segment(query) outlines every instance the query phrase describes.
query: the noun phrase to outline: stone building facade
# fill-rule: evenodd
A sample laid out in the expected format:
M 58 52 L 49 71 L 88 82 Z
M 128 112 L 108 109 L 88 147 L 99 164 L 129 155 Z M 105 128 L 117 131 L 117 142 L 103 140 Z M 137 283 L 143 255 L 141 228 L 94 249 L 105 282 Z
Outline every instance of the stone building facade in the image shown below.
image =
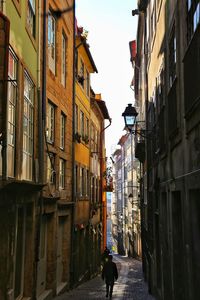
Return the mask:
M 200 1 L 162 1 L 138 1 L 139 16 L 138 20 L 137 53 L 135 64 L 135 73 L 137 77 L 135 89 L 139 105 L 145 104 L 144 109 L 147 131 L 150 135 L 145 138 L 146 155 L 141 182 L 142 244 L 143 248 L 143 265 L 144 273 L 149 284 L 150 291 L 155 294 L 158 299 L 199 299 L 198 281 L 200 281 L 199 274 L 198 252 L 200 248 L 199 229 L 199 168 L 198 164 L 199 152 L 199 106 L 200 94 L 198 80 L 200 72 L 199 55 L 200 35 Z M 141 86 L 143 91 L 139 93 Z

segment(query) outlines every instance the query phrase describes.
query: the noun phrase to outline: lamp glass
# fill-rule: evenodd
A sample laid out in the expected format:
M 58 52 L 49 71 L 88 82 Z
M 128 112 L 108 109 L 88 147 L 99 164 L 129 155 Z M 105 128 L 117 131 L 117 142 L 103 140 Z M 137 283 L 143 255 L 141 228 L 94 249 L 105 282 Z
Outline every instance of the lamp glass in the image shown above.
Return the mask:
M 136 119 L 135 116 L 125 116 L 125 125 L 128 127 L 133 127 L 135 123 Z

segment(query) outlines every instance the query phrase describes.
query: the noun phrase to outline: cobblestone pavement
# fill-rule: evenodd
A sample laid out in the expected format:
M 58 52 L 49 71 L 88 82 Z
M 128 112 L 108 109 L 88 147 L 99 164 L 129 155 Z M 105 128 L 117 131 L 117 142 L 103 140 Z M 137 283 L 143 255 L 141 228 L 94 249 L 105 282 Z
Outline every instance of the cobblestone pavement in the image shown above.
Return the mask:
M 146 284 L 143 279 L 141 262 L 137 260 L 121 256 L 115 255 L 113 260 L 117 263 L 119 273 L 119 277 L 114 286 L 112 300 L 155 300 L 152 296 L 148 294 L 148 289 Z M 66 300 L 71 299 L 76 300 L 103 299 L 107 299 L 105 296 L 105 284 L 102 280 L 100 274 L 97 277 L 93 279 L 86 282 L 75 289 L 65 293 L 53 299 L 56 300 Z

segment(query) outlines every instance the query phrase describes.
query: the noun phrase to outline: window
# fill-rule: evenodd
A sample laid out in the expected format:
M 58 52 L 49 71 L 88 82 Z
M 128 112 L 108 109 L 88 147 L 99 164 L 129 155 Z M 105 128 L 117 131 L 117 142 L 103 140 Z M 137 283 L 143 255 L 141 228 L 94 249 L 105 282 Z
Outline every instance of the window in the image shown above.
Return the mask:
M 9 158 L 7 163 L 8 167 L 8 176 L 10 177 L 14 177 L 14 173 L 15 151 L 15 142 L 16 120 L 16 113 L 17 91 L 17 70 L 18 62 L 16 57 L 12 51 L 10 49 L 9 54 L 8 79 L 12 80 L 16 80 L 14 81 L 9 81 L 8 84 L 8 122 L 7 137 L 8 141 L 7 156 Z
M 35 38 L 36 28 L 36 17 L 35 4 L 35 0 L 28 0 L 27 15 L 27 26 L 29 30 L 29 31 L 34 38 Z
M 159 146 L 160 152 L 162 152 L 164 151 L 166 147 L 165 146 L 165 106 L 164 87 L 164 69 L 162 65 L 158 78 L 157 79 L 157 111 L 159 115 L 158 118 L 158 126 L 159 142 Z
M 200 22 L 200 4 L 198 0 L 188 0 L 187 3 L 187 34 L 188 42 L 189 44 L 189 40 L 190 41 Z
M 157 104 L 158 114 L 164 105 L 165 104 L 164 99 L 164 71 L 163 67 L 162 67 L 159 74 L 157 78 Z
M 84 135 L 84 114 L 81 110 L 80 112 L 80 133 L 83 138 Z
M 79 75 L 79 81 L 78 79 L 79 82 L 82 86 L 84 89 L 84 64 L 82 60 L 80 60 L 80 64 Z
M 172 86 L 174 81 L 176 77 L 176 67 L 177 55 L 176 50 L 177 48 L 176 43 L 175 26 L 173 26 L 173 27 L 169 43 L 169 84 L 170 88 Z
M 94 135 L 95 141 L 94 139 L 95 147 L 94 148 L 95 152 L 98 152 L 99 148 L 98 150 L 98 137 L 99 135 L 97 129 L 95 129 L 95 137 Z
M 98 203 L 99 197 L 99 189 L 98 180 L 97 178 L 96 178 L 95 182 L 96 180 L 95 185 L 95 199 L 96 203 Z
M 65 148 L 65 132 L 66 116 L 62 113 L 61 112 L 60 125 L 60 148 L 63 149 Z
M 89 120 L 86 116 L 85 129 L 85 136 L 86 134 L 85 139 L 87 138 L 89 142 Z
M 78 193 L 78 184 L 79 180 L 78 175 L 79 174 L 78 171 L 78 167 L 76 164 L 75 169 L 75 194 L 77 197 Z
M 80 168 L 80 196 L 84 196 L 85 194 L 85 179 L 84 176 L 85 178 L 85 174 L 84 170 L 85 172 L 84 168 Z
M 56 21 L 51 12 L 49 10 L 48 21 L 48 55 L 49 67 L 54 74 L 55 74 L 55 46 L 56 48 L 55 39 Z
M 89 194 L 89 172 L 87 169 L 86 171 L 85 186 L 85 193 L 87 197 Z
M 95 199 L 95 180 L 94 176 L 92 176 L 91 181 L 91 202 L 94 203 Z
M 75 105 L 75 133 L 79 132 L 78 131 L 78 107 L 76 103 Z
M 66 41 L 67 43 L 66 37 L 64 33 L 62 33 L 62 48 L 61 61 L 62 59 L 61 64 L 61 82 L 65 88 L 66 84 Z
M 90 75 L 88 71 L 86 69 L 86 93 L 89 98 L 90 90 Z
M 176 79 L 176 69 L 177 55 L 176 48 L 177 50 L 176 40 L 175 25 L 173 25 L 169 42 L 169 87 L 170 89 L 168 95 L 168 134 L 172 137 L 176 132 L 178 128 L 178 114 L 177 107 L 178 103 L 177 94 L 177 83 L 175 79 Z
M 60 159 L 59 166 L 59 188 L 64 189 L 65 187 L 65 161 L 62 159 Z
M 196 29 L 200 21 L 200 4 L 199 2 L 196 8 L 194 13 L 193 20 L 194 31 L 196 31 Z
M 55 128 L 55 109 L 54 105 L 49 102 L 48 104 L 47 111 L 47 139 L 49 143 L 53 143 L 54 142 Z
M 50 184 L 55 184 L 55 180 L 56 176 L 54 175 L 56 175 L 54 166 L 55 164 L 55 157 L 53 153 L 48 153 L 47 156 L 47 182 L 52 183 Z
M 91 126 L 91 127 L 90 142 L 91 140 L 91 152 L 94 152 L 95 150 L 94 146 L 95 147 L 94 141 L 95 142 L 94 140 L 95 138 L 95 131 L 93 123 Z
M 22 178 L 28 180 L 32 180 L 32 174 L 33 152 L 33 132 L 34 110 L 34 85 L 26 71 L 24 74 L 24 106 L 23 127 L 23 157 L 22 174 Z

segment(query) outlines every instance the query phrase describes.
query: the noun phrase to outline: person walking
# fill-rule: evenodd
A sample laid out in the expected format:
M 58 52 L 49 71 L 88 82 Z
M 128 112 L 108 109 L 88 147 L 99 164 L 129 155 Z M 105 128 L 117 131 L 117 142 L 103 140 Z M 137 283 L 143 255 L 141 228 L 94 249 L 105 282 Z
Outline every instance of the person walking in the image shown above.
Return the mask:
M 107 260 L 108 262 L 108 257 L 110 253 L 110 251 L 106 246 L 102 255 L 102 264 L 104 265 Z
M 104 265 L 102 271 L 102 277 L 103 281 L 105 278 L 106 288 L 106 295 L 107 299 L 109 295 L 110 298 L 111 300 L 112 296 L 114 283 L 114 281 L 118 279 L 118 272 L 116 264 L 112 261 L 113 257 L 112 255 L 108 255 L 108 260 Z

